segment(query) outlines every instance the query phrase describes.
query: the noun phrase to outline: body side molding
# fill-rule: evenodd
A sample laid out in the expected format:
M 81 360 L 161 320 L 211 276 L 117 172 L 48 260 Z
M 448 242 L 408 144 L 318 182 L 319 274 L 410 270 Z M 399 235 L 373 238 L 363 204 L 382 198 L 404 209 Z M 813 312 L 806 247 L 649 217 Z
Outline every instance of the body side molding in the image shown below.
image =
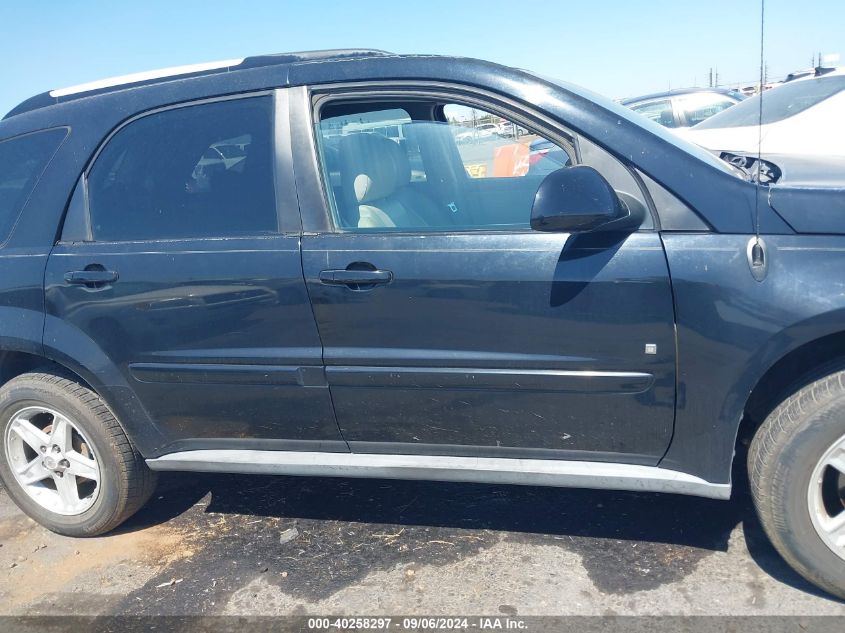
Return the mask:
M 378 454 L 268 451 L 264 450 L 221 450 L 178 451 L 146 462 L 151 469 L 162 471 L 191 471 L 310 476 L 358 477 L 450 481 L 483 483 L 592 488 L 677 493 L 720 499 L 729 499 L 732 485 L 712 483 L 686 473 L 650 466 L 628 464 L 558 460 Z
M 138 382 L 188 384 L 243 384 L 324 387 L 326 383 L 323 368 L 318 366 L 211 363 L 129 363 L 129 371 Z
M 651 388 L 655 377 L 650 373 L 641 372 L 540 369 L 513 369 L 461 367 L 424 367 L 404 366 L 384 367 L 327 365 L 325 370 L 330 385 L 348 387 L 391 387 L 425 389 L 441 389 L 445 387 L 459 389 L 475 389 L 479 388 L 505 390 L 635 394 L 644 392 Z

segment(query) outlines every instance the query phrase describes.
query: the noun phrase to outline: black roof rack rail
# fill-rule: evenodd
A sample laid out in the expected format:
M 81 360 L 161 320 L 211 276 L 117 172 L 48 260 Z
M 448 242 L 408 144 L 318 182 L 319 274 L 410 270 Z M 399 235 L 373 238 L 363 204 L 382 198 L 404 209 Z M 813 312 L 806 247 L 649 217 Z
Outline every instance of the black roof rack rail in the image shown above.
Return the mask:
M 200 64 L 127 75 L 79 85 L 68 88 L 44 92 L 29 98 L 17 105 L 5 115 L 3 119 L 34 110 L 84 97 L 111 92 L 128 88 L 154 84 L 193 77 L 223 73 L 246 69 L 310 61 L 385 56 L 395 55 L 382 49 L 360 49 L 335 49 L 282 53 L 252 56 L 218 63 Z
M 238 68 L 250 68 L 274 65 L 309 61 L 367 57 L 391 56 L 396 54 L 379 49 L 326 49 L 321 50 L 261 55 L 246 57 Z

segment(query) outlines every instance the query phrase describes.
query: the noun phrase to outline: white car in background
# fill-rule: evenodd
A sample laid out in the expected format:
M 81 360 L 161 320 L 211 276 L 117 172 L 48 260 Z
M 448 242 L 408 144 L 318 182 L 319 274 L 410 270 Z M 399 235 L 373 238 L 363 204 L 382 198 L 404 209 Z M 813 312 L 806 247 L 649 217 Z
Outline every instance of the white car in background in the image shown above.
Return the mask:
M 753 97 L 715 115 L 692 128 L 676 131 L 679 135 L 715 153 L 748 156 L 757 155 L 759 142 L 762 155 L 823 156 L 845 156 L 845 71 L 840 70 L 815 78 L 809 78 L 792 81 Z M 760 100 L 762 96 L 762 126 L 758 125 L 760 121 Z
M 497 127 L 497 134 L 504 138 L 514 138 L 515 134 L 513 129 L 516 129 L 516 135 L 521 136 L 527 135 L 528 131 L 523 127 L 519 125 L 514 126 L 514 123 L 507 121 L 501 121 Z
M 466 128 L 455 126 L 453 131 L 455 140 L 459 144 L 473 143 L 483 139 L 498 136 L 499 132 L 499 127 L 495 124 L 481 124 L 473 128 L 471 127 Z
M 476 133 L 476 138 L 486 138 L 499 135 L 499 126 L 491 123 L 477 125 L 475 129 Z

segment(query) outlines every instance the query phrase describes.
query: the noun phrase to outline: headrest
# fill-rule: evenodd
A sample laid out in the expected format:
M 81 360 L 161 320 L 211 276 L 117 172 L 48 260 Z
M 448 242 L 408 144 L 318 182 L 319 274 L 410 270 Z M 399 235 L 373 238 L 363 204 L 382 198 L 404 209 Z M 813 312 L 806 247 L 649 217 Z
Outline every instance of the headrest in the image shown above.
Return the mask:
M 409 183 L 411 174 L 409 162 L 406 155 L 398 143 L 376 133 L 359 133 L 342 137 L 339 144 L 341 179 L 341 185 L 346 192 L 353 192 L 358 205 L 385 198 Z

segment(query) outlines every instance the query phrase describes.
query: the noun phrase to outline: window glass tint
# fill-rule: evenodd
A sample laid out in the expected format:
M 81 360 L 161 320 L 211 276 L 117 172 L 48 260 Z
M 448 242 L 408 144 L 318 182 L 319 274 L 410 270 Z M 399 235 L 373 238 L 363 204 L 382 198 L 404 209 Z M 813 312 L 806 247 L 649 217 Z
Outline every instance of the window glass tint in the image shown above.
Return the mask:
M 37 182 L 56 150 L 67 134 L 67 129 L 61 128 L 29 134 L 0 142 L 0 241 L 5 241 Z
M 665 127 L 672 128 L 676 127 L 671 101 L 667 99 L 658 101 L 649 102 L 632 106 L 631 109 L 641 115 Z
M 437 231 L 474 229 L 483 230 L 528 230 L 534 196 L 543 178 L 554 170 L 573 164 L 576 151 L 571 145 L 565 149 L 523 127 L 497 116 L 458 104 L 421 103 L 406 103 L 404 108 L 374 104 L 332 104 L 323 108 L 317 130 L 323 169 L 336 225 L 341 229 Z
M 178 108 L 157 113 L 138 119 L 120 130 L 108 143 L 96 161 L 88 177 L 89 206 L 93 239 L 98 240 L 137 240 L 231 236 L 272 232 L 277 230 L 273 175 L 272 144 L 272 100 L 262 96 Z
M 734 105 L 737 102 L 723 95 L 712 93 L 702 93 L 700 94 L 694 94 L 678 97 L 678 101 L 686 119 L 687 125 L 691 126 L 696 125 L 716 114 Z
M 824 78 L 794 81 L 772 89 L 747 99 L 699 125 L 698 129 L 752 126 L 758 125 L 760 99 L 763 98 L 763 125 L 773 123 L 787 118 L 805 110 L 838 93 L 845 89 L 845 75 Z

